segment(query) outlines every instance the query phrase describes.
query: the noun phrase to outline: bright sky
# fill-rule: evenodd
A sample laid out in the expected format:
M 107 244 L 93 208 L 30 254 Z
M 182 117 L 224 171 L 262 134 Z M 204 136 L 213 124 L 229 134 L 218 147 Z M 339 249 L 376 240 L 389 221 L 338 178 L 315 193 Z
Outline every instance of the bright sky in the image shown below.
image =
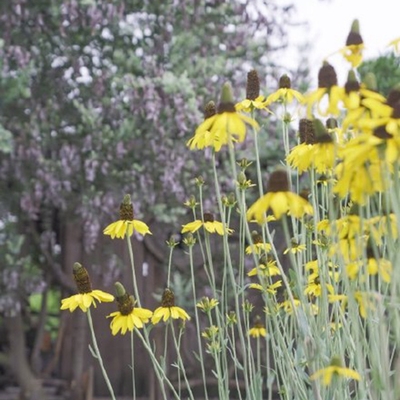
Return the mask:
M 307 40 L 312 44 L 309 60 L 310 64 L 316 66 L 315 71 L 318 71 L 322 61 L 325 57 L 343 47 L 353 20 L 357 18 L 360 23 L 360 32 L 365 43 L 364 59 L 372 58 L 384 53 L 387 49 L 387 45 L 391 40 L 400 37 L 400 0 L 297 0 L 295 3 L 298 11 L 296 15 L 298 19 L 309 22 L 309 27 L 303 30 L 303 34 L 299 34 L 297 29 L 290 42 L 300 44 Z M 341 83 L 347 74 L 346 68 L 348 64 L 342 61 L 341 56 L 337 55 L 328 59 L 336 69 Z

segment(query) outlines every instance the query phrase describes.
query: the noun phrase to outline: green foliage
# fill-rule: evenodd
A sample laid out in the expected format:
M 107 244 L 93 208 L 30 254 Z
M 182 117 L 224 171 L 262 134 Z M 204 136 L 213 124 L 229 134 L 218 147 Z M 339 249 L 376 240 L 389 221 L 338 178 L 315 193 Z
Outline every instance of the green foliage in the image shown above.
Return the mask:
M 60 290 L 50 289 L 46 294 L 46 305 L 48 316 L 46 319 L 46 329 L 51 335 L 54 340 L 56 337 L 59 324 L 60 302 Z M 35 293 L 29 296 L 29 307 L 31 311 L 35 314 L 39 314 L 42 308 L 43 294 L 41 293 Z
M 12 133 L 4 128 L 4 127 L 0 125 L 0 152 L 6 153 L 10 153 L 12 150 Z
M 374 59 L 363 62 L 359 68 L 359 71 L 362 81 L 368 73 L 372 73 L 375 75 L 377 83 L 377 91 L 381 93 L 385 96 L 387 96 L 391 89 L 398 85 L 400 81 L 400 57 L 396 55 L 392 53 L 386 55 L 380 56 Z

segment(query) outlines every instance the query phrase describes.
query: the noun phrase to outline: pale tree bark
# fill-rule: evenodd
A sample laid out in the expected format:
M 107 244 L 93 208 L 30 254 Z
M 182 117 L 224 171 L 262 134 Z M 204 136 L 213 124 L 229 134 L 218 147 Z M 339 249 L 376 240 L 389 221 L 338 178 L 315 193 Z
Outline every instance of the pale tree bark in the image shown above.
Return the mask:
M 43 390 L 41 382 L 33 373 L 29 365 L 27 355 L 23 321 L 20 312 L 18 314 L 12 317 L 4 317 L 4 320 L 7 331 L 9 343 L 9 353 L 10 365 L 21 390 L 20 400 L 46 400 L 46 396 Z

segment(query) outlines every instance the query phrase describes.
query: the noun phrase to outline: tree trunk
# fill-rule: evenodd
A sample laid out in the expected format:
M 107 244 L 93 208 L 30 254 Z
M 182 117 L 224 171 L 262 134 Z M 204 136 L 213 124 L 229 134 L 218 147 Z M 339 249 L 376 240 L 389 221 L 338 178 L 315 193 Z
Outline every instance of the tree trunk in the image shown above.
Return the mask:
M 45 335 L 45 328 L 47 317 L 47 298 L 48 290 L 46 289 L 42 294 L 41 310 L 40 310 L 37 327 L 35 340 L 32 351 L 31 358 L 31 363 L 32 369 L 35 374 L 40 374 L 43 368 L 41 357 L 41 351 Z
M 71 314 L 67 311 L 62 312 L 68 313 L 67 328 L 64 339 L 64 344 L 61 359 L 61 370 L 63 378 L 71 381 L 72 400 L 84 400 L 84 394 L 83 379 L 86 354 L 88 351 L 88 339 L 86 334 L 87 326 L 86 315 L 78 309 Z M 62 266 L 66 274 L 70 276 L 72 281 L 72 270 L 74 262 L 81 262 L 84 266 L 83 255 L 83 247 L 82 230 L 80 222 L 75 220 L 66 222 L 62 230 L 62 246 L 63 251 Z
M 10 349 L 9 353 L 10 365 L 18 383 L 21 389 L 20 400 L 46 400 L 46 396 L 42 387 L 41 381 L 35 377 L 29 365 L 27 357 L 25 336 L 23 323 L 21 314 L 19 312 L 16 316 L 3 318 L 7 329 Z

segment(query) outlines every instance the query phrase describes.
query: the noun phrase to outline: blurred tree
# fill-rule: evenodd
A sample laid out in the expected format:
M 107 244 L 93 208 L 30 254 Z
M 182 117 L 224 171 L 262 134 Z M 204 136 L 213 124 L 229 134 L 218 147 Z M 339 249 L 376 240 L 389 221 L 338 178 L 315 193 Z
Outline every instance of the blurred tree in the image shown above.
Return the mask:
M 359 66 L 359 71 L 362 81 L 368 73 L 372 73 L 375 75 L 377 84 L 377 91 L 387 96 L 391 89 L 398 85 L 400 81 L 400 57 L 392 53 L 383 55 L 373 59 L 365 61 Z
M 57 285 L 67 292 L 75 290 L 68 274 L 72 263 L 78 260 L 102 266 L 102 275 L 116 264 L 110 261 L 107 268 L 102 260 L 107 248 L 95 248 L 99 234 L 106 221 L 115 219 L 119 203 L 125 193 L 131 193 L 136 214 L 143 215 L 147 221 L 172 222 L 183 212 L 181 207 L 197 169 L 206 167 L 203 156 L 187 151 L 185 143 L 202 117 L 202 104 L 217 97 L 222 80 L 231 79 L 235 88 L 243 87 L 246 71 L 254 66 L 264 77 L 273 54 L 287 45 L 285 35 L 293 15 L 294 7 L 272 0 L 261 0 L 257 2 L 220 0 L 148 1 L 122 0 L 44 0 L 36 1 L 17 0 L 0 4 L 0 110 L 0 220 L 15 224 L 15 237 L 4 236 L 3 246 L 9 246 L 15 238 L 24 238 L 16 256 L 36 268 L 35 277 L 43 286 Z M 0 300 L 0 312 L 9 311 L 20 317 L 26 304 L 26 294 L 31 292 L 19 269 L 14 270 L 15 286 L 5 283 Z M 69 376 L 76 381 L 75 400 L 83 397 L 78 381 L 83 369 L 82 356 L 86 343 L 85 335 L 77 335 L 72 350 L 75 355 Z M 2 260 L 0 271 L 5 278 L 15 264 Z M 29 381 L 21 377 L 20 384 L 29 385 Z M 77 327 L 82 330 L 82 323 L 77 320 Z

